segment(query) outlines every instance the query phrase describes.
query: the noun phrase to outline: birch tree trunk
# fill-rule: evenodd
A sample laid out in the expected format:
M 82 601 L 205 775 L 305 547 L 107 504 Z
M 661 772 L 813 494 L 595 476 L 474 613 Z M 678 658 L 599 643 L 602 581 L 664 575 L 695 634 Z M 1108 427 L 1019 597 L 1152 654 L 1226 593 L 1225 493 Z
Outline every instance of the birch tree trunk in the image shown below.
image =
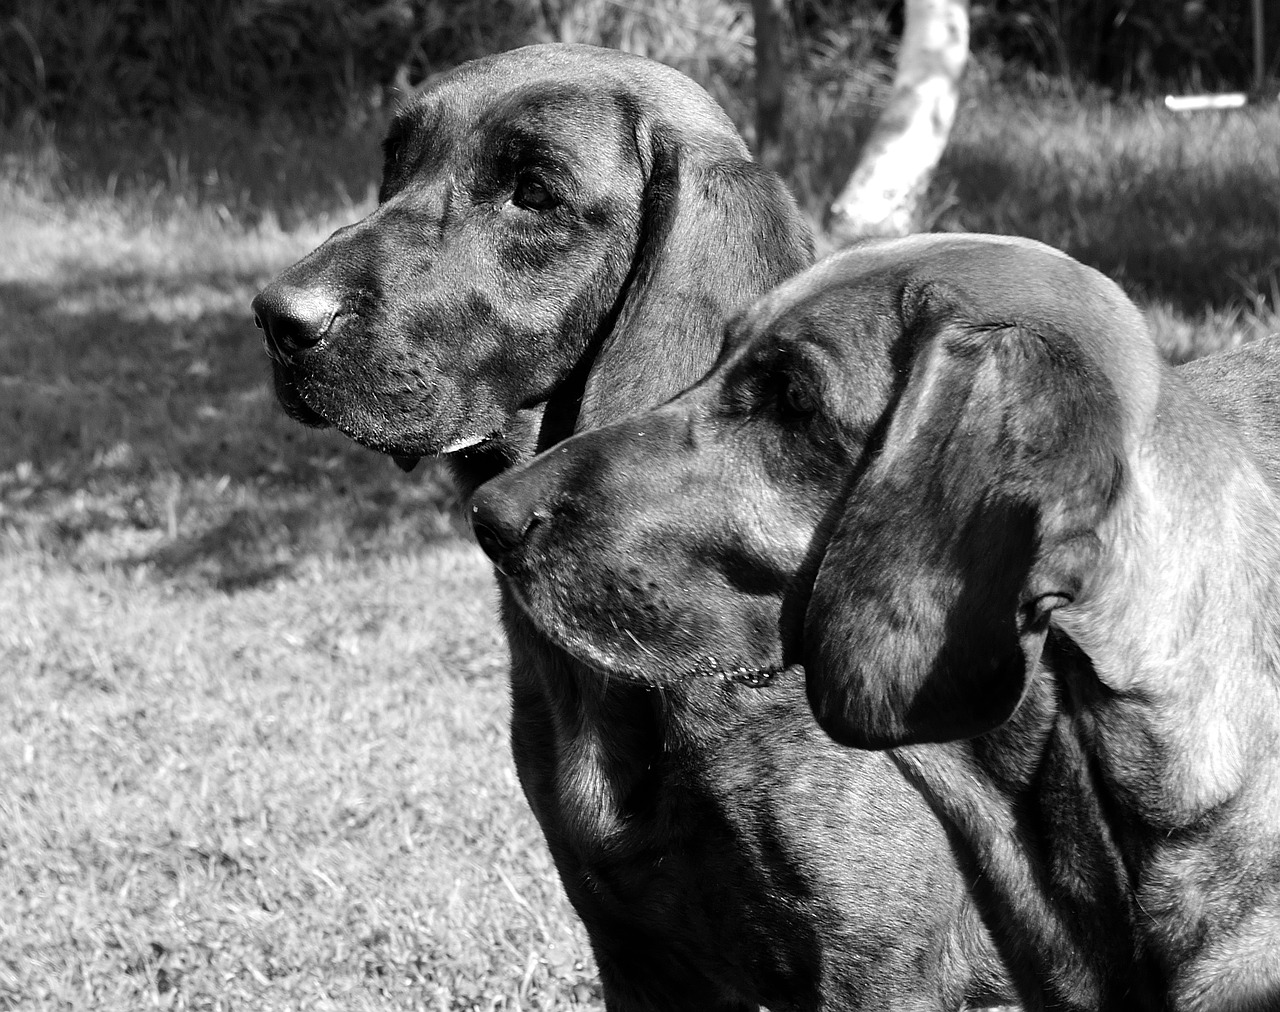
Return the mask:
M 921 228 L 923 196 L 947 142 L 957 109 L 959 82 L 968 57 L 969 29 L 969 0 L 906 0 L 904 28 L 892 93 L 863 150 L 860 161 L 830 209 L 829 232 L 838 246 L 867 236 L 906 235 Z

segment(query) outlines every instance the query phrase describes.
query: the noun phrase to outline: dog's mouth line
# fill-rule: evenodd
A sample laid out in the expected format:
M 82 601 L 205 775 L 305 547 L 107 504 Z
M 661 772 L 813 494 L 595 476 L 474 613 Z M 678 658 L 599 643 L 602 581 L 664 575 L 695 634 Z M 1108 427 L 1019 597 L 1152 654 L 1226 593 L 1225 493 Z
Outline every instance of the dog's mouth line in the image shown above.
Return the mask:
M 285 410 L 303 424 L 313 428 L 322 428 L 338 427 L 336 422 L 325 413 L 314 406 L 296 377 L 290 373 L 282 376 L 276 372 L 278 397 Z M 307 417 L 299 417 L 303 413 Z
M 283 386 L 296 410 L 301 409 L 308 417 L 304 423 L 316 427 L 335 427 L 346 436 L 361 445 L 391 457 L 406 472 L 412 470 L 424 456 L 444 457 L 454 454 L 464 454 L 468 451 L 485 450 L 500 440 L 503 434 L 500 428 L 458 438 L 437 449 L 398 451 L 377 440 L 345 418 L 335 417 L 333 413 L 320 409 L 312 403 L 307 390 L 291 376 L 283 378 Z
M 379 445 L 361 433 L 350 430 L 341 423 L 325 419 L 326 424 L 334 425 L 346 436 L 359 444 L 391 457 L 398 466 L 406 472 L 411 472 L 424 456 L 444 457 L 455 454 L 465 454 L 469 451 L 484 451 L 500 440 L 502 433 L 498 430 L 456 440 L 435 451 L 414 452 L 402 452 L 391 449 L 384 444 Z M 319 412 L 315 412 L 319 417 L 324 418 Z M 309 409 L 315 411 L 308 405 L 304 405 Z
M 797 666 L 796 665 L 776 664 L 761 666 L 736 665 L 731 667 L 723 667 L 708 665 L 695 667 L 659 676 L 642 674 L 633 670 L 610 668 L 583 660 L 587 665 L 606 677 L 622 678 L 631 683 L 653 688 L 673 687 L 701 681 L 718 680 L 724 683 L 752 688 L 764 688 L 776 677 Z
M 779 662 L 757 665 L 727 661 L 710 654 L 700 657 L 691 665 L 672 672 L 659 675 L 644 674 L 633 667 L 613 663 L 606 652 L 596 648 L 559 615 L 546 616 L 528 600 L 520 580 L 495 562 L 495 568 L 503 576 L 519 607 L 552 642 L 579 662 L 607 679 L 621 679 L 631 684 L 656 689 L 671 688 L 699 681 L 718 680 L 726 684 L 762 689 L 778 676 L 792 669 L 799 668 L 800 664 Z M 642 653 L 650 649 L 629 630 L 615 626 L 618 632 L 627 636 Z M 662 666 L 660 658 L 654 657 L 655 666 Z
M 709 654 L 689 667 L 658 675 L 645 674 L 632 667 L 606 663 L 601 652 L 593 648 L 582 638 L 558 621 L 553 628 L 535 618 L 538 625 L 548 632 L 561 648 L 601 675 L 607 678 L 621 678 L 633 684 L 655 688 L 672 687 L 698 681 L 711 680 L 753 688 L 761 688 L 769 684 L 775 677 L 796 666 L 780 663 L 753 665 L 723 661 Z M 647 648 L 627 630 L 627 635 L 642 651 Z M 517 598 L 524 607 L 524 600 L 517 593 Z

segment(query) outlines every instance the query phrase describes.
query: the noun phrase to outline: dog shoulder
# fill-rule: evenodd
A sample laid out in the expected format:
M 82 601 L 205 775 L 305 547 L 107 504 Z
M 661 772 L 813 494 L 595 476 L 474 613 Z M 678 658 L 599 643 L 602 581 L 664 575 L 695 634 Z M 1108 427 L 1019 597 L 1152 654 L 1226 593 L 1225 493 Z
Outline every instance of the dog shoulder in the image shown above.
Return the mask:
M 1280 485 L 1280 336 L 1273 336 L 1229 351 L 1205 357 L 1179 367 L 1176 371 L 1195 394 L 1236 431 L 1256 457 L 1273 484 Z

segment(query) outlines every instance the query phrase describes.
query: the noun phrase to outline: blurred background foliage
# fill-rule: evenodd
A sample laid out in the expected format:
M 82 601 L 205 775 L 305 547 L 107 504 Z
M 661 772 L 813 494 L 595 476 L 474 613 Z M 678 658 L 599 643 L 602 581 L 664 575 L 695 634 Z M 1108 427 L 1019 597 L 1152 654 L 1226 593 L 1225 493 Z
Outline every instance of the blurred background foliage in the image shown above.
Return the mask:
M 390 96 L 450 66 L 481 54 L 537 41 L 575 41 L 622 48 L 661 60 L 694 75 L 720 97 L 745 92 L 753 68 L 750 5 L 744 0 L 204 0 L 7 0 L 0 14 L 0 121 L 33 116 L 59 121 L 117 117 L 154 120 L 197 109 L 262 117 L 281 112 L 325 117 L 377 110 Z M 990 0 L 972 4 L 972 47 L 1019 71 L 1121 95 L 1168 90 L 1243 89 L 1250 83 L 1253 31 L 1249 0 Z M 811 80 L 879 72 L 900 31 L 903 4 L 854 0 L 796 0 L 790 4 L 789 60 Z M 1266 24 L 1265 52 L 1274 78 L 1280 51 L 1280 16 Z

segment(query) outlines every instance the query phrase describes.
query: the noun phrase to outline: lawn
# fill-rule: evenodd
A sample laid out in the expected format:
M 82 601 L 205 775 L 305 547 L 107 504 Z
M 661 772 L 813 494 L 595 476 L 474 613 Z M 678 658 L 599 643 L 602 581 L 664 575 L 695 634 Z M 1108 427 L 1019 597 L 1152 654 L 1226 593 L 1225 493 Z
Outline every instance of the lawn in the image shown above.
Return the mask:
M 508 752 L 505 650 L 494 616 L 495 587 L 441 472 L 428 466 L 404 477 L 389 460 L 287 421 L 275 406 L 247 303 L 267 277 L 369 207 L 380 125 L 370 121 L 340 139 L 294 127 L 204 122 L 167 134 L 102 126 L 63 135 L 29 125 L 0 139 L 0 699 L 0 1009 L 531 1009 L 602 1006 L 588 949 L 520 794 Z M 985 93 L 968 97 L 932 201 L 936 227 L 1026 233 L 1060 245 L 1114 275 L 1142 302 L 1169 357 L 1180 360 L 1280 330 L 1280 109 L 1178 118 L 1156 107 Z M 819 128 L 798 115 L 794 184 L 813 213 L 837 179 L 811 146 Z
M 507 742 L 506 651 L 494 619 L 495 587 L 482 555 L 461 532 L 449 485 L 429 466 L 407 478 L 387 459 L 286 420 L 274 405 L 248 303 L 260 284 L 361 208 L 353 205 L 285 231 L 272 221 L 230 226 L 206 207 L 147 207 L 137 195 L 123 202 L 36 193 L 11 181 L 0 199 L 0 363 L 0 844 L 0 1009 L 527 1009 L 600 1006 L 591 957 L 515 779 Z

